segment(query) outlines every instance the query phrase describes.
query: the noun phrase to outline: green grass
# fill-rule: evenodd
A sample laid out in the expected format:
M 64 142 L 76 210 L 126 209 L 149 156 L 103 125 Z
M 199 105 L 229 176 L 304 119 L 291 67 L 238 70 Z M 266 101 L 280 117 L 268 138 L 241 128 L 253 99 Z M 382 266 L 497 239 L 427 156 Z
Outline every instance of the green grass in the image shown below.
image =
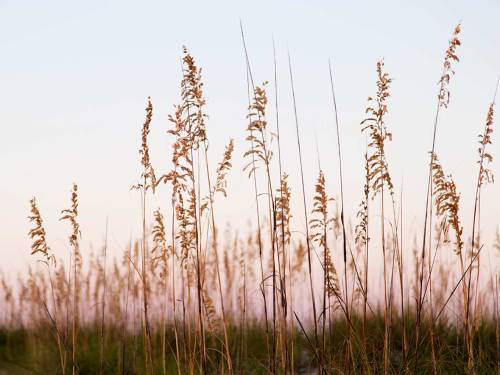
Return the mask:
M 61 374 L 56 343 L 49 326 L 40 326 L 33 329 L 0 329 L 0 374 Z M 104 374 L 145 374 L 143 349 L 141 331 L 134 335 L 129 332 L 124 336 L 118 327 L 107 327 L 105 337 Z M 265 342 L 265 330 L 262 325 L 254 322 L 245 327 L 243 342 L 241 338 L 242 328 L 232 325 L 229 330 L 235 373 L 246 374 L 267 374 L 267 356 Z M 365 373 L 367 365 L 372 373 L 383 372 L 383 316 L 379 314 L 370 318 L 366 326 L 366 357 L 363 352 L 361 333 L 361 320 L 356 318 L 352 321 L 358 336 L 353 341 L 354 362 L 356 370 L 360 373 Z M 463 334 L 448 324 L 441 323 L 435 326 L 435 338 L 437 350 L 437 362 L 440 374 L 462 374 L 467 365 L 467 357 L 464 351 Z M 494 374 L 498 369 L 498 360 L 496 353 L 495 324 L 483 321 L 478 328 L 475 340 L 477 374 Z M 98 374 L 100 365 L 100 330 L 96 327 L 82 327 L 78 334 L 78 345 L 77 366 L 80 374 Z M 332 373 L 342 373 L 345 365 L 346 335 L 346 321 L 336 320 L 332 326 L 332 335 L 327 338 L 327 372 Z M 314 362 L 314 355 L 302 332 L 295 331 L 294 365 L 296 373 L 315 373 Z M 402 336 L 401 320 L 397 318 L 391 324 L 391 368 L 393 373 L 403 373 Z M 208 373 L 219 373 L 222 359 L 220 335 L 208 335 L 207 341 L 209 361 Z M 428 321 L 423 324 L 424 340 L 419 349 L 418 374 L 432 373 L 431 347 L 427 335 Z M 176 373 L 174 332 L 170 326 L 167 335 L 167 373 Z M 162 373 L 161 336 L 159 329 L 153 332 L 153 354 L 156 373 Z M 408 316 L 409 333 L 409 355 L 410 371 L 414 365 L 415 353 L 412 343 L 414 320 Z M 68 360 L 67 373 L 71 373 L 70 352 L 68 347 Z M 198 357 L 197 348 L 193 348 L 191 354 L 195 362 Z M 194 362 L 196 373 L 199 364 Z

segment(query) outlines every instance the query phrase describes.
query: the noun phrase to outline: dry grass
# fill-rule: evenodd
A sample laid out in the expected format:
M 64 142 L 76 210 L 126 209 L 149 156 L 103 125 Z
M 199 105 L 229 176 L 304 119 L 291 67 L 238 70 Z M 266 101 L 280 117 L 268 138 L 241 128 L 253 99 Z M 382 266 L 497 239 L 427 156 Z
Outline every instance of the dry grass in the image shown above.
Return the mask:
M 491 259 L 486 285 L 481 274 L 487 271 L 480 257 L 486 247 L 498 248 L 480 240 L 481 188 L 494 181 L 491 169 L 495 98 L 489 107 L 483 131 L 479 137 L 478 170 L 470 247 L 464 236 L 459 188 L 438 160 L 435 145 L 439 114 L 450 102 L 450 83 L 458 57 L 460 25 L 455 28 L 446 52 L 437 97 L 422 242 L 415 244 L 413 262 L 402 256 L 410 252 L 401 239 L 403 209 L 402 194 L 398 200 L 389 170 L 385 143 L 393 139 L 386 124 L 391 81 L 382 60 L 376 63 L 376 94 L 369 98 L 361 130 L 368 139 L 364 165 L 365 179 L 360 182 L 361 202 L 354 226 L 345 225 L 341 141 L 331 66 L 330 75 L 339 159 L 340 200 L 334 201 L 328 193 L 327 177 L 320 166 L 313 193 L 306 190 L 298 112 L 290 56 L 288 60 L 300 170 L 285 171 L 281 158 L 276 55 L 274 59 L 274 86 L 277 145 L 272 142 L 274 130 L 267 120 L 270 100 L 267 83 L 256 87 L 242 29 L 247 71 L 248 105 L 244 170 L 254 188 L 255 227 L 219 232 L 216 213 L 217 203 L 232 192 L 227 176 L 233 172 L 234 139 L 229 140 L 215 169 L 211 168 L 208 138 L 209 124 L 201 69 L 187 49 L 183 48 L 180 100 L 169 120 L 171 127 L 166 131 L 173 139 L 170 169 L 157 178 L 149 156 L 149 136 L 154 107 L 148 97 L 145 119 L 140 130 L 140 180 L 133 188 L 140 194 L 142 235 L 123 252 L 122 260 L 108 259 L 106 238 L 101 255 L 81 249 L 77 184 L 72 185 L 70 208 L 63 210 L 61 220 L 69 222 L 70 265 L 56 259 L 48 243 L 42 217 L 34 197 L 31 201 L 31 253 L 38 264 L 16 281 L 1 277 L 0 292 L 3 308 L 0 312 L 0 369 L 14 373 L 119 373 L 123 374 L 266 373 L 385 373 L 499 373 L 500 331 L 498 327 L 498 271 Z M 377 295 L 368 279 L 370 253 L 382 259 L 382 291 Z M 292 231 L 294 199 L 300 200 L 306 224 L 304 234 Z M 153 211 L 149 208 L 150 199 L 165 188 L 170 194 L 167 204 Z M 288 176 L 295 172 L 301 181 L 300 194 L 293 195 Z M 455 251 L 453 263 L 443 263 L 435 254 Z M 335 262 L 334 251 L 343 255 L 343 265 Z M 373 220 L 381 226 L 374 231 Z

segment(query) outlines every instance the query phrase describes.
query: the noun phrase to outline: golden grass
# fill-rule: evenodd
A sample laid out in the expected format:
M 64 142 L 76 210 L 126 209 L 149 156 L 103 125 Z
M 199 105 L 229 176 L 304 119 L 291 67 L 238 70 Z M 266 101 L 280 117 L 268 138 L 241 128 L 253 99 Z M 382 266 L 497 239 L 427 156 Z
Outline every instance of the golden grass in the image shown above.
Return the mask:
M 471 241 L 464 240 L 459 189 L 438 160 L 435 145 L 439 113 L 450 104 L 450 84 L 459 44 L 460 24 L 454 30 L 446 51 L 439 86 L 432 144 L 422 243 L 415 243 L 413 263 L 402 258 L 409 250 L 400 239 L 403 208 L 402 195 L 398 203 L 386 155 L 386 142 L 393 140 L 386 123 L 392 81 L 382 59 L 376 63 L 376 93 L 369 100 L 360 129 L 367 138 L 361 203 L 353 227 L 344 223 L 343 176 L 340 169 L 341 200 L 335 202 L 327 192 L 327 179 L 320 165 L 313 193 L 305 188 L 299 121 L 290 56 L 289 65 L 300 171 L 285 171 L 281 162 L 278 104 L 275 98 L 278 161 L 274 158 L 273 127 L 267 121 L 269 101 L 266 82 L 255 87 L 249 57 L 245 44 L 248 96 L 245 162 L 244 170 L 254 188 L 256 228 L 219 233 L 216 217 L 217 202 L 231 192 L 227 176 L 233 170 L 234 139 L 229 140 L 215 169 L 211 170 L 208 136 L 209 124 L 201 69 L 187 49 L 183 47 L 180 99 L 169 119 L 168 135 L 172 136 L 171 167 L 157 178 L 150 159 L 149 138 L 154 106 L 148 97 L 144 122 L 140 130 L 140 180 L 133 188 L 140 193 L 142 236 L 124 250 L 122 261 L 107 260 L 107 241 L 100 256 L 81 250 L 77 184 L 73 184 L 69 208 L 62 210 L 60 219 L 70 224 L 69 245 L 72 257 L 69 266 L 57 260 L 47 242 L 43 220 L 34 197 L 30 200 L 31 254 L 43 265 L 17 281 L 17 288 L 3 277 L 0 284 L 5 307 L 0 325 L 5 331 L 21 328 L 28 332 L 27 345 L 33 363 L 58 372 L 87 373 L 242 373 L 444 373 L 454 360 L 454 369 L 472 374 L 498 370 L 500 331 L 498 327 L 498 276 L 491 270 L 489 284 L 481 286 L 480 252 L 487 245 L 480 240 L 481 188 L 494 181 L 490 167 L 495 98 L 489 107 L 483 131 L 479 137 L 478 169 Z M 382 292 L 377 296 L 369 282 L 368 256 L 373 253 L 382 258 Z M 294 198 L 302 201 L 306 233 L 292 232 Z M 149 205 L 151 196 L 159 194 L 161 182 L 171 191 L 167 204 L 151 212 Z M 342 159 L 337 109 L 330 65 L 330 80 L 333 98 L 340 168 Z M 436 257 L 437 251 L 454 251 L 459 265 L 441 263 Z M 293 196 L 288 175 L 300 172 L 302 193 Z M 99 365 L 94 367 L 87 361 L 94 345 L 99 347 Z M 43 356 L 49 357 L 53 338 L 57 367 L 46 364 Z M 489 289 L 493 296 L 493 307 L 484 303 Z M 335 262 L 334 252 L 343 253 L 343 265 Z M 278 93 L 274 55 L 274 95 Z M 373 230 L 372 220 L 380 221 L 380 229 Z M 392 214 L 386 215 L 388 197 Z M 445 312 L 454 306 L 456 315 Z M 310 195 L 312 210 L 307 209 Z

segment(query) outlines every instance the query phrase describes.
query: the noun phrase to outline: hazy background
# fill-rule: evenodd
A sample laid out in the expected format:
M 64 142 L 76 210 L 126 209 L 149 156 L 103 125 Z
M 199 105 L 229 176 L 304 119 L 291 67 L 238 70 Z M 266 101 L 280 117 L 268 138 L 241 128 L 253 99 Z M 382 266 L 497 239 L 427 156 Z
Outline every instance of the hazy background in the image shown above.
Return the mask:
M 394 79 L 387 123 L 395 139 L 386 148 L 398 196 L 403 185 L 406 243 L 411 244 L 413 231 L 421 226 L 432 125 L 443 55 L 456 22 L 463 20 L 462 46 L 458 51 L 461 60 L 452 79 L 450 108 L 442 113 L 436 148 L 446 171 L 452 173 L 462 194 L 462 219 L 467 230 L 470 224 L 477 167 L 477 135 L 481 132 L 500 68 L 500 4 L 495 1 L 418 1 L 412 2 L 387 1 L 369 2 L 339 1 L 121 1 L 89 0 L 84 2 L 0 0 L 0 174 L 0 271 L 12 273 L 31 262 L 28 233 L 29 198 L 36 196 L 47 228 L 49 244 L 59 256 L 67 254 L 68 225 L 58 221 L 60 210 L 68 206 L 72 181 L 80 184 L 80 215 L 84 257 L 90 246 L 100 247 L 109 218 L 109 245 L 116 253 L 139 233 L 140 208 L 138 192 L 128 190 L 140 175 L 138 149 L 147 96 L 151 96 L 155 108 L 150 140 L 153 165 L 159 174 L 169 169 L 170 145 L 167 116 L 179 99 L 181 45 L 186 44 L 204 72 L 211 160 L 215 166 L 229 137 L 236 138 L 234 167 L 229 176 L 229 199 L 217 201 L 217 217 L 222 229 L 229 221 L 234 229 L 255 220 L 251 185 L 242 171 L 247 102 L 245 64 L 238 20 L 243 22 L 256 81 L 273 80 L 272 35 L 277 43 L 279 101 L 285 171 L 289 172 L 295 199 L 294 228 L 300 232 L 304 227 L 300 205 L 296 145 L 287 62 L 287 47 L 291 53 L 306 168 L 306 182 L 311 198 L 317 171 L 315 133 L 330 195 L 339 195 L 337 153 L 328 75 L 328 59 L 332 58 L 339 109 L 345 168 L 346 214 L 353 218 L 361 197 L 365 138 L 359 132 L 367 97 L 375 92 L 375 63 L 384 56 L 387 70 Z M 483 239 L 490 245 L 498 222 L 500 185 L 489 186 L 484 190 L 482 219 Z M 499 175 L 499 137 L 494 129 L 493 170 Z M 168 210 L 169 193 L 163 188 L 152 205 Z M 268 123 L 274 128 L 274 114 L 271 109 Z M 274 104 L 274 93 L 270 91 L 270 110 Z

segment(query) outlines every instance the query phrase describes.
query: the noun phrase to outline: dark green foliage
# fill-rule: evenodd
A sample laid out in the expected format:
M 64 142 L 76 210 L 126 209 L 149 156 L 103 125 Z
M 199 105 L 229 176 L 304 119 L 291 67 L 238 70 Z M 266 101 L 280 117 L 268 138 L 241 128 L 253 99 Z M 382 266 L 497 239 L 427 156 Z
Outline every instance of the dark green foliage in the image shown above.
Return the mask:
M 60 374 L 57 347 L 49 325 L 30 329 L 0 329 L 0 374 Z M 245 326 L 243 345 L 241 339 L 242 327 L 231 325 L 228 332 L 234 363 L 235 373 L 244 374 L 267 374 L 267 356 L 265 344 L 265 330 L 263 324 L 254 321 Z M 144 367 L 142 337 L 140 331 L 134 336 L 130 331 L 124 337 L 119 327 L 107 327 L 105 342 L 105 374 L 145 374 Z M 463 333 L 449 324 L 441 323 L 435 325 L 434 331 L 438 354 L 437 359 L 441 374 L 462 374 L 467 366 L 467 357 L 463 340 Z M 355 336 L 353 343 L 353 350 L 358 373 L 364 373 L 367 365 L 372 373 L 379 373 L 383 371 L 383 341 L 384 321 L 381 313 L 366 320 L 367 346 L 363 348 L 361 340 Z M 476 374 L 494 374 L 498 369 L 498 358 L 496 358 L 495 327 L 494 322 L 482 321 L 475 336 Z M 80 374 L 99 374 L 100 355 L 99 350 L 100 332 L 98 328 L 90 327 L 82 327 L 78 335 L 78 369 Z M 340 318 L 332 323 L 332 335 L 327 338 L 326 368 L 329 373 L 339 373 L 345 370 L 346 322 Z M 315 373 L 314 356 L 302 332 L 295 330 L 294 365 L 296 373 Z M 390 351 L 391 373 L 403 373 L 402 346 L 402 322 L 400 317 L 393 317 L 391 328 L 391 346 Z M 222 349 L 222 344 L 213 336 L 207 335 L 207 346 L 216 350 L 209 351 L 208 372 L 215 374 L 220 372 L 221 364 L 221 357 L 217 351 Z M 419 374 L 432 373 L 431 347 L 428 338 L 424 337 L 419 347 Z M 167 373 L 176 373 L 174 331 L 170 326 L 167 333 Z M 153 359 L 156 368 L 155 373 L 161 373 L 161 334 L 158 329 L 152 333 Z M 415 321 L 414 316 L 407 316 L 408 335 L 410 339 L 409 352 L 409 362 L 413 362 L 415 349 L 412 344 Z M 352 321 L 355 332 L 361 332 L 361 317 L 354 317 Z M 422 322 L 423 332 L 428 332 L 429 322 Z M 193 358 L 198 358 L 196 347 Z M 68 372 L 72 366 L 68 360 Z M 362 351 L 366 350 L 366 358 Z

